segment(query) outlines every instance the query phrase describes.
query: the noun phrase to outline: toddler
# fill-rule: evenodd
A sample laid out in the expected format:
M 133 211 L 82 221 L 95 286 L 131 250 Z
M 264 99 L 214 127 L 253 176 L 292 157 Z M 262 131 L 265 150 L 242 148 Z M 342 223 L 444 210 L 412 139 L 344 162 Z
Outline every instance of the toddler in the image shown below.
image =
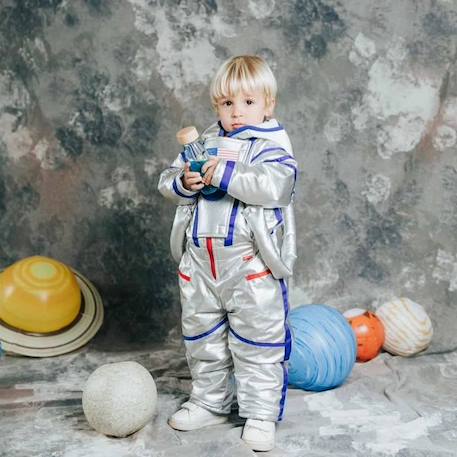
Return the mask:
M 173 257 L 179 264 L 178 271 L 182 311 L 182 329 L 192 381 L 192 391 L 189 399 L 169 420 L 169 425 L 178 430 L 190 430 L 226 422 L 236 392 L 240 416 L 247 418 L 241 437 L 252 450 L 267 451 L 274 447 L 275 423 L 283 418 L 288 383 L 287 366 L 291 345 L 291 337 L 287 322 L 289 308 L 287 278 L 291 275 L 296 256 L 294 215 L 292 202 L 297 174 L 297 166 L 286 130 L 272 117 L 277 93 L 276 80 L 267 63 L 258 56 L 238 56 L 225 61 L 211 83 L 211 101 L 219 119 L 200 135 L 211 158 L 202 166 L 202 174 L 190 171 L 189 160 L 185 152 L 180 153 L 172 165 L 161 173 L 158 188 L 161 193 L 178 205 L 171 233 L 170 244 Z M 216 186 L 217 191 L 212 193 L 201 192 L 208 185 Z

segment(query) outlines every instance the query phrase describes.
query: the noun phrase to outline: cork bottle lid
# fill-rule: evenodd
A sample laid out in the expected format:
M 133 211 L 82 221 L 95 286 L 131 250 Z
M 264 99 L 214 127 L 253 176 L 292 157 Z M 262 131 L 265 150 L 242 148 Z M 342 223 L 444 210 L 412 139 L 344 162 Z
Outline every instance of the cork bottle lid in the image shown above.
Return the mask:
M 197 130 L 194 126 L 190 126 L 182 129 L 177 132 L 176 137 L 179 143 L 183 145 L 191 143 L 195 141 L 199 138 L 199 134 Z

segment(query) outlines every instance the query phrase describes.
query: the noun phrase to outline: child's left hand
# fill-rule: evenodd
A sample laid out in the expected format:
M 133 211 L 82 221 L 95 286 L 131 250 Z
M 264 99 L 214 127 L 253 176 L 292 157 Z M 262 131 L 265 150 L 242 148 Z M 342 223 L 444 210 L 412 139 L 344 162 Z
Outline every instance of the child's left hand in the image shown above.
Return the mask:
M 205 163 L 202 167 L 202 173 L 204 173 L 204 175 L 202 181 L 205 185 L 210 185 L 215 168 L 220 159 L 218 157 L 212 156 Z

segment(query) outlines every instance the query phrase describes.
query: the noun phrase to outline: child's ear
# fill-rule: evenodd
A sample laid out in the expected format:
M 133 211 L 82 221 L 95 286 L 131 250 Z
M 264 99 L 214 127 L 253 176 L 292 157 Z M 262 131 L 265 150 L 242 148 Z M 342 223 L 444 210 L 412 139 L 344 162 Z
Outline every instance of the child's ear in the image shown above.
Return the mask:
M 266 114 L 268 118 L 272 118 L 274 109 L 275 105 L 275 101 L 276 102 L 275 98 L 270 98 L 267 102 Z

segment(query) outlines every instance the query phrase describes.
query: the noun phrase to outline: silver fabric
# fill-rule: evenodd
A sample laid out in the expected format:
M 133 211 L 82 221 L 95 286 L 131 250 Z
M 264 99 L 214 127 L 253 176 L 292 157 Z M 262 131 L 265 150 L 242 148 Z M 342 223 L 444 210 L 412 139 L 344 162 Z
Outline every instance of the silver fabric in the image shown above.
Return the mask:
M 297 166 L 288 136 L 284 129 L 278 130 L 280 125 L 274 118 L 251 129 L 244 129 L 229 140 L 243 141 L 250 145 L 236 163 L 228 185 L 227 193 L 231 198 L 241 200 L 247 207 L 241 223 L 246 221 L 265 261 L 276 279 L 291 277 L 296 257 L 296 232 L 293 201 L 295 182 L 294 170 Z M 214 147 L 225 137 L 219 137 L 220 127 L 216 122 L 202 134 L 205 144 Z M 217 187 L 220 186 L 226 172 L 227 160 L 220 160 L 214 172 L 211 184 Z M 276 230 L 272 237 L 277 221 L 275 212 L 280 207 L 283 220 L 282 230 Z M 195 227 L 195 213 L 191 223 Z M 234 236 L 236 241 L 237 233 L 236 228 Z M 283 160 L 287 155 L 291 159 Z M 274 161 L 282 160 L 281 164 Z M 218 217 L 213 213 L 211 217 Z
M 229 248 L 223 245 L 223 239 L 206 239 L 199 248 L 189 242 L 179 265 L 179 279 L 182 309 L 182 329 L 185 340 L 187 358 L 193 380 L 190 401 L 217 413 L 228 413 L 234 396 L 233 371 L 236 379 L 236 393 L 241 417 L 276 421 L 281 419 L 285 403 L 287 384 L 287 369 L 285 360 L 290 350 L 290 337 L 286 323 L 288 307 L 285 281 L 274 279 L 251 241 L 247 240 Z
M 181 258 L 184 251 L 185 233 L 188 226 L 192 217 L 192 212 L 193 208 L 189 205 L 179 205 L 176 210 L 171 232 L 170 239 L 170 248 L 172 256 L 175 262 L 179 264 Z
M 294 188 L 294 174 L 292 169 L 273 162 L 267 162 L 265 160 L 277 158 L 279 152 L 271 151 L 271 153 L 267 153 L 262 156 L 264 163 L 260 162 L 247 163 L 237 162 L 229 185 L 230 191 L 230 195 L 234 198 L 242 201 L 247 204 L 261 206 L 265 208 L 272 208 L 285 207 L 290 203 L 292 192 Z M 216 166 L 212 180 L 212 184 L 219 188 L 224 175 L 226 164 L 226 160 L 221 160 Z M 259 144 L 254 144 L 250 155 L 253 157 L 262 150 L 270 149 L 271 145 L 267 144 L 262 144 L 259 140 Z
M 195 205 L 196 199 L 199 193 L 199 192 L 188 191 L 183 185 L 181 179 L 184 173 L 185 162 L 180 153 L 177 158 L 173 162 L 170 167 L 161 172 L 159 178 L 158 189 L 161 194 L 177 205 Z
M 238 138 L 221 137 L 221 128 L 215 123 L 202 134 L 206 148 L 227 149 L 229 157 L 222 157 L 216 167 L 211 184 L 226 192 L 224 197 L 215 201 L 207 199 L 199 193 L 185 190 L 180 179 L 185 160 L 182 154 L 160 175 L 158 191 L 178 205 L 170 239 L 172 255 L 179 264 L 179 280 L 182 309 L 182 327 L 193 385 L 190 401 L 217 413 L 228 413 L 236 391 L 241 417 L 280 421 L 284 411 L 287 388 L 287 361 L 290 350 L 290 333 L 287 325 L 288 297 L 286 277 L 291 277 L 296 256 L 295 225 L 293 206 L 294 190 L 297 168 L 288 136 L 275 119 L 253 128 L 234 133 Z M 239 144 L 240 150 L 236 160 L 230 159 L 230 151 Z
M 194 219 L 198 213 L 198 228 L 197 237 L 227 237 L 229 229 L 230 218 L 233 206 L 235 200 L 228 193 L 221 199 L 216 201 L 212 201 L 202 198 L 198 198 L 198 212 L 195 210 Z M 194 225 L 195 221 L 192 221 L 192 226 Z
M 284 220 L 282 236 L 279 235 L 280 231 L 274 231 L 274 237 L 271 230 L 267 227 L 264 215 L 264 209 L 261 207 L 248 207 L 242 212 L 252 232 L 258 246 L 261 256 L 272 272 L 273 276 L 278 279 L 291 276 L 296 258 L 295 237 L 295 229 L 293 207 L 289 205 L 283 215 Z M 282 242 L 287 239 L 292 236 L 292 242 L 288 243 Z
M 226 194 L 221 200 L 211 201 L 201 197 L 199 192 L 188 191 L 182 187 L 181 176 L 185 162 L 180 154 L 170 167 L 160 174 L 158 189 L 163 195 L 178 205 L 170 241 L 173 257 L 178 263 L 187 237 L 194 236 L 193 230 L 196 226 L 196 237 L 227 237 L 231 215 L 236 197 L 252 210 L 252 216 L 240 217 L 235 221 L 234 242 L 244 233 L 246 224 L 251 224 L 250 230 L 275 278 L 286 278 L 291 276 L 296 258 L 296 232 L 293 203 L 294 185 L 295 180 L 292 165 L 296 167 L 296 163 L 293 158 L 281 163 L 273 162 L 286 154 L 293 157 L 289 139 L 284 130 L 270 132 L 246 130 L 240 133 L 236 139 L 220 137 L 220 128 L 216 122 L 201 135 L 208 149 L 222 146 L 233 149 L 235 144 L 240 144 L 240 156 L 232 175 Z M 221 159 L 216 168 L 212 181 L 212 185 L 219 187 L 223 178 L 227 162 Z M 280 125 L 273 119 L 257 126 L 272 129 Z M 275 211 L 281 209 L 283 220 L 281 230 L 275 230 L 278 221 Z M 180 205 L 190 206 L 192 220 L 179 209 Z M 187 225 L 187 231 L 182 227 L 183 220 Z M 250 140 L 259 137 L 255 142 Z
M 224 197 L 219 200 L 214 201 L 203 198 L 199 198 L 197 202 L 198 212 L 195 213 L 194 218 L 198 215 L 197 237 L 227 237 L 229 229 L 230 219 L 231 214 L 235 200 L 228 192 Z M 249 151 L 250 145 L 247 141 L 218 136 L 212 137 L 206 137 L 204 144 L 210 155 L 212 151 L 222 150 L 230 151 L 234 154 L 239 155 L 239 160 L 245 160 Z M 194 226 L 195 220 L 191 222 Z

